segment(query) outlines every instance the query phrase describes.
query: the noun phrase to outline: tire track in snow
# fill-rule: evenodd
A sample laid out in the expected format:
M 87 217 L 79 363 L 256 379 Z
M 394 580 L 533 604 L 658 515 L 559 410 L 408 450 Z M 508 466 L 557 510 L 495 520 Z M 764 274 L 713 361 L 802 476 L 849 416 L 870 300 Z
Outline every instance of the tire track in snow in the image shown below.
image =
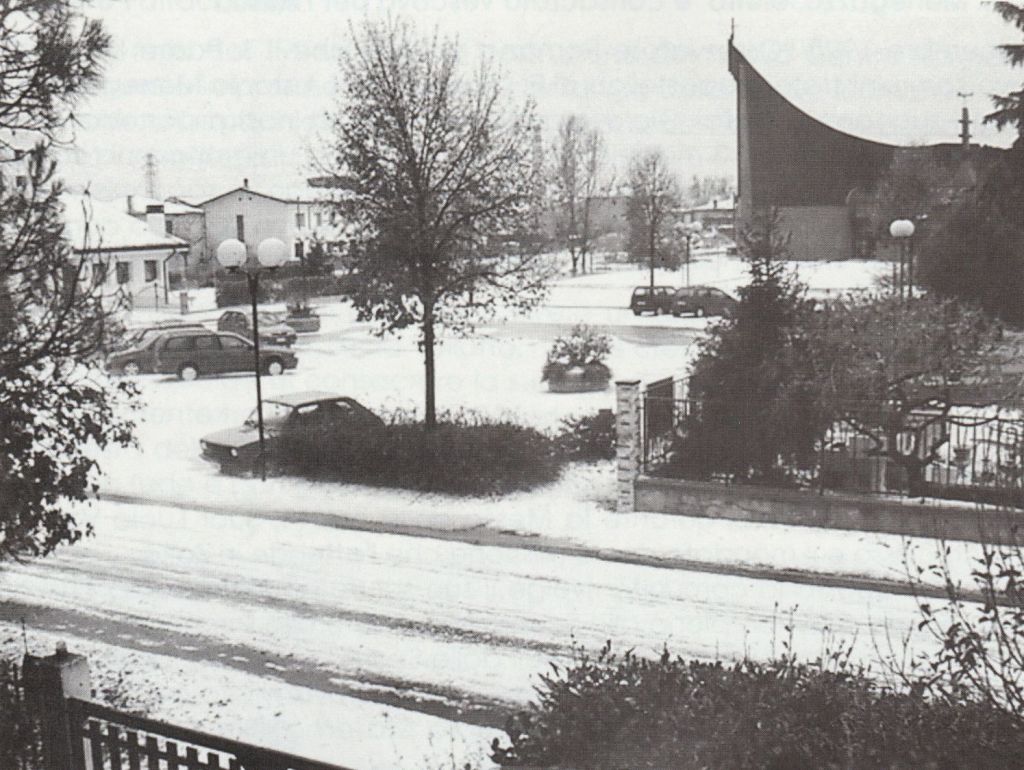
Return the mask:
M 524 704 L 497 700 L 429 682 L 406 680 L 361 672 L 358 677 L 338 672 L 321 662 L 299 658 L 291 653 L 281 653 L 165 628 L 154 628 L 126 619 L 99 616 L 88 613 L 5 600 L 0 600 L 0 621 L 18 625 L 23 621 L 30 629 L 106 643 L 141 652 L 163 655 L 193 662 L 218 664 L 259 676 L 276 679 L 294 685 L 427 714 L 449 720 L 500 729 L 508 715 Z

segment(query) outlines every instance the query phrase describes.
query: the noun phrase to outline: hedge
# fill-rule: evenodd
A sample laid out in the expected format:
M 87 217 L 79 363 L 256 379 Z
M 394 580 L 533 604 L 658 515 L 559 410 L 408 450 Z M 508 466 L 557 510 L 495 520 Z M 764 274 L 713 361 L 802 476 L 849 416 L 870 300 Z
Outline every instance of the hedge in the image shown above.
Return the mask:
M 541 676 L 536 704 L 508 720 L 506 744 L 495 738 L 491 757 L 502 766 L 609 769 L 650 767 L 687 769 L 710 768 L 816 769 L 821 768 L 990 768 L 1019 767 L 1024 756 L 1024 729 L 1018 717 L 979 701 L 952 703 L 932 701 L 915 692 L 897 692 L 880 687 L 861 670 L 797 663 L 789 658 L 762 664 L 747 661 L 732 665 L 683 660 L 665 651 L 659 659 L 646 659 L 629 652 L 617 658 L 608 643 L 594 659 L 578 652 L 575 665 Z
M 353 279 L 349 276 L 323 275 L 319 276 L 272 279 L 264 278 L 259 282 L 258 303 L 283 302 L 301 296 L 307 297 L 345 295 L 351 291 Z M 216 286 L 216 302 L 218 307 L 246 304 L 251 302 L 247 281 L 243 276 L 229 276 L 218 278 Z

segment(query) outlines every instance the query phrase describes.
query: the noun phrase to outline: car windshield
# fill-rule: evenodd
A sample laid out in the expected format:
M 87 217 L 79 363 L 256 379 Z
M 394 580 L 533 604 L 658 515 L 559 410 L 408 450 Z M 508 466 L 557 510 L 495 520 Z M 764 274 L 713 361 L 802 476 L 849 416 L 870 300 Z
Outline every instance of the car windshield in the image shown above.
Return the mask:
M 637 288 L 634 292 L 635 295 L 639 297 L 647 296 L 649 293 L 649 288 Z
M 293 407 L 278 402 L 263 400 L 263 416 L 264 424 L 280 424 L 284 422 L 292 412 Z M 258 425 L 258 410 L 254 408 L 245 422 L 245 426 L 254 427 Z

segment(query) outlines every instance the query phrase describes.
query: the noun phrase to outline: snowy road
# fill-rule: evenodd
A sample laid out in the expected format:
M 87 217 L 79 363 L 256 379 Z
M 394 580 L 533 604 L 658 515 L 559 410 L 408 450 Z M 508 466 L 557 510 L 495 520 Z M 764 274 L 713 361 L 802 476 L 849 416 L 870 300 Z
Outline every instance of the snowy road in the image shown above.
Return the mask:
M 883 626 L 902 633 L 917 616 L 910 597 L 605 562 L 559 555 L 166 508 L 103 502 L 90 513 L 98 536 L 31 565 L 6 565 L 0 575 L 0 621 L 24 620 L 31 631 L 64 633 L 72 647 L 80 639 L 231 667 L 320 691 L 345 694 L 465 722 L 500 726 L 505 708 L 525 702 L 549 660 L 567 660 L 574 639 L 592 650 L 611 637 L 617 647 L 654 655 L 665 645 L 682 656 L 735 658 L 746 653 L 759 657 L 781 651 L 793 606 L 793 648 L 802 658 L 816 658 L 826 642 L 859 638 L 856 657 L 872 662 L 876 656 L 873 642 L 885 644 Z

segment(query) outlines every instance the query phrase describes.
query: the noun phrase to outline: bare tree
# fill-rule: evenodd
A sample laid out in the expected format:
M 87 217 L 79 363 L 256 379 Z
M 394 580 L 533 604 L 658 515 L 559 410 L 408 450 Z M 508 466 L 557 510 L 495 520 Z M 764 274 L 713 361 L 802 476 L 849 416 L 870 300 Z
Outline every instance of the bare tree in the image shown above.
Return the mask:
M 635 256 L 643 255 L 648 262 L 650 271 L 650 286 L 654 287 L 654 270 L 659 258 L 659 249 L 663 228 L 668 222 L 671 211 L 678 204 L 679 198 L 678 184 L 675 177 L 668 169 L 663 155 L 656 150 L 631 158 L 629 170 L 629 182 L 632 192 L 629 206 L 630 252 Z
M 114 307 L 103 294 L 101 276 L 76 255 L 64 237 L 64 220 L 51 147 L 69 142 L 76 104 L 99 82 L 109 42 L 102 25 L 84 14 L 86 3 L 73 0 L 9 0 L 0 9 L 0 128 L 4 129 L 0 143 L 0 502 L 0 559 L 46 554 L 62 543 L 74 542 L 84 533 L 68 510 L 67 500 L 86 500 L 95 489 L 96 458 L 88 447 L 130 443 L 132 424 L 117 415 L 117 406 L 136 392 L 130 383 L 110 385 L 96 360 L 109 335 Z
M 353 191 L 335 204 L 356 227 L 348 248 L 356 284 L 353 299 L 361 320 L 375 321 L 381 334 L 415 325 L 420 329 L 425 371 L 425 418 L 428 429 L 436 426 L 435 353 L 438 325 L 465 334 L 502 307 L 527 310 L 542 300 L 549 272 L 545 260 L 517 246 L 529 228 L 531 197 L 536 189 L 537 173 L 533 143 L 535 120 L 532 102 L 513 112 L 506 106 L 499 73 L 485 60 L 468 79 L 460 73 L 457 43 L 451 40 L 420 36 L 405 20 L 390 18 L 381 22 L 367 21 L 350 31 L 350 42 L 341 59 L 341 91 L 333 122 L 333 175 L 350 179 Z
M 568 244 L 573 274 L 580 266 L 585 272 L 587 255 L 591 252 L 594 236 L 592 211 L 595 198 L 608 191 L 611 180 L 604 178 L 605 154 L 603 137 L 597 129 L 589 128 L 583 119 L 575 115 L 568 115 L 559 126 L 557 138 L 551 152 L 553 163 L 554 197 L 557 234 Z

